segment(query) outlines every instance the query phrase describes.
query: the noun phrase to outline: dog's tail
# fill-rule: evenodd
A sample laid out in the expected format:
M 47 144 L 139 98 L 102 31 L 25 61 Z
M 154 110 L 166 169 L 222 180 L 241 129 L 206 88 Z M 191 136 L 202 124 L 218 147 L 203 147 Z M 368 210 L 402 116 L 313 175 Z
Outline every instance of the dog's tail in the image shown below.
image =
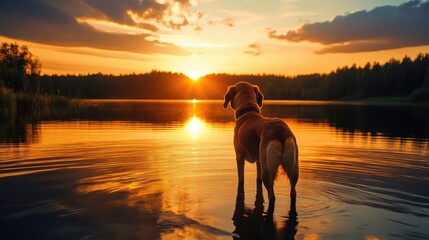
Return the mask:
M 299 170 L 298 153 L 298 149 L 297 144 L 295 138 L 291 137 L 285 138 L 284 145 L 282 159 L 282 163 L 281 163 L 283 168 L 287 174 L 290 180 L 292 187 L 295 187 L 299 177 Z
M 290 180 L 292 187 L 295 187 L 299 177 L 298 154 L 298 150 L 297 146 L 296 141 L 293 137 L 287 137 L 283 143 L 277 140 L 273 140 L 268 143 L 267 152 L 267 169 L 271 178 L 275 179 L 279 166 L 281 165 Z

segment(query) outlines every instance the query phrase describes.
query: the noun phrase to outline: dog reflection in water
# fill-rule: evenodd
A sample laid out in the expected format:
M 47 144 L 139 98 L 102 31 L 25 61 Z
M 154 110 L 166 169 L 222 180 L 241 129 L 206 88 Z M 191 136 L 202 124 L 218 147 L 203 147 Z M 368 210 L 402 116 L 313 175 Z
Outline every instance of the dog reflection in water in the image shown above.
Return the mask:
M 272 214 L 274 210 L 275 197 L 274 190 L 274 181 L 280 166 L 284 169 L 291 183 L 290 197 L 291 201 L 291 210 L 295 210 L 296 200 L 296 185 L 299 177 L 298 158 L 298 149 L 296 139 L 294 135 L 285 122 L 277 118 L 266 118 L 261 115 L 260 108 L 262 107 L 263 95 L 260 91 L 258 86 L 252 85 L 246 82 L 241 82 L 229 87 L 224 97 L 224 108 L 227 108 L 229 102 L 231 107 L 235 112 L 236 121 L 234 131 L 234 144 L 238 174 L 239 188 L 244 184 L 244 166 L 245 160 L 252 163 L 256 163 L 257 169 L 257 186 L 261 185 L 261 179 L 268 192 L 269 204 L 268 213 Z
M 235 227 L 233 234 L 233 239 L 284 239 L 293 240 L 297 232 L 297 224 L 298 226 L 297 215 L 295 209 L 291 209 L 282 227 L 276 229 L 277 224 L 273 219 L 273 214 L 264 215 L 264 203 L 262 191 L 262 185 L 258 183 L 257 188 L 256 198 L 253 209 L 245 206 L 245 198 L 243 185 L 238 187 L 235 208 L 232 220 Z

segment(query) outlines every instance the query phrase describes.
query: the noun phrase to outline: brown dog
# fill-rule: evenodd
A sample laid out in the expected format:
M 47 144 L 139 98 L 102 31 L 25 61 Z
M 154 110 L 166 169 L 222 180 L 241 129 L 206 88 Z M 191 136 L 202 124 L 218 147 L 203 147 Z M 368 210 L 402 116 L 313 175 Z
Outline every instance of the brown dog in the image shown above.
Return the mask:
M 290 193 L 291 201 L 291 209 L 295 209 L 296 195 L 296 185 L 299 177 L 298 160 L 298 149 L 295 136 L 286 124 L 281 120 L 277 118 L 266 118 L 261 115 L 260 108 L 262 106 L 263 96 L 258 87 L 245 82 L 241 82 L 229 87 L 224 97 L 224 108 L 227 108 L 229 102 L 231 102 L 231 107 L 235 112 L 236 122 L 234 132 L 234 146 L 236 154 L 236 158 L 238 174 L 239 186 L 243 186 L 244 182 L 244 166 L 245 160 L 252 163 L 257 162 L 257 178 L 258 184 L 261 184 L 261 179 L 268 192 L 269 198 L 269 206 L 268 211 L 272 213 L 274 209 L 275 196 L 273 186 L 280 165 L 286 172 L 291 184 L 291 189 Z

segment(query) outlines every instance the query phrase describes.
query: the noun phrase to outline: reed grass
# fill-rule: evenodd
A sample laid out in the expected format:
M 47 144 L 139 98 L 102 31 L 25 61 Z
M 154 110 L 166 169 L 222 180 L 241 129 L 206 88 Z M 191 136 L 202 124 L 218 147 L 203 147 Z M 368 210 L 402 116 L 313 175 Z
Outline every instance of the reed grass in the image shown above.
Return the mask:
M 3 118 L 8 118 L 17 114 L 18 113 L 30 113 L 35 112 L 39 113 L 48 114 L 52 112 L 75 110 L 83 107 L 83 102 L 77 99 L 73 99 L 58 95 L 51 95 L 36 93 L 28 93 L 20 92 L 16 93 L 12 90 L 2 86 L 0 86 L 0 113 Z
M 17 110 L 16 99 L 16 94 L 11 90 L 4 87 L 0 86 L 0 113 L 3 118 L 7 118 L 15 115 Z

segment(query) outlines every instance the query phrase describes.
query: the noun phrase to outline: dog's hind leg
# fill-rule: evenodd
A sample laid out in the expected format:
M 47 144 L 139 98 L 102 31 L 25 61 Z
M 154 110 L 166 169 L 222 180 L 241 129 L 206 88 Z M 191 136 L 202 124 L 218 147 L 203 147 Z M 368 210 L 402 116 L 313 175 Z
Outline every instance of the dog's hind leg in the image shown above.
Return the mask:
M 269 195 L 269 212 L 274 210 L 275 197 L 274 190 L 274 181 L 276 177 L 278 169 L 281 163 L 282 156 L 283 150 L 283 145 L 280 141 L 274 140 L 273 140 L 268 143 L 265 154 L 266 160 L 266 172 L 267 178 L 265 181 L 267 182 L 268 188 L 266 185 Z
M 271 181 L 270 178 L 268 171 L 264 170 L 262 172 L 262 181 L 266 189 L 267 189 L 269 201 L 268 213 L 272 214 L 274 212 L 275 196 L 273 188 L 274 182 L 275 181 Z

